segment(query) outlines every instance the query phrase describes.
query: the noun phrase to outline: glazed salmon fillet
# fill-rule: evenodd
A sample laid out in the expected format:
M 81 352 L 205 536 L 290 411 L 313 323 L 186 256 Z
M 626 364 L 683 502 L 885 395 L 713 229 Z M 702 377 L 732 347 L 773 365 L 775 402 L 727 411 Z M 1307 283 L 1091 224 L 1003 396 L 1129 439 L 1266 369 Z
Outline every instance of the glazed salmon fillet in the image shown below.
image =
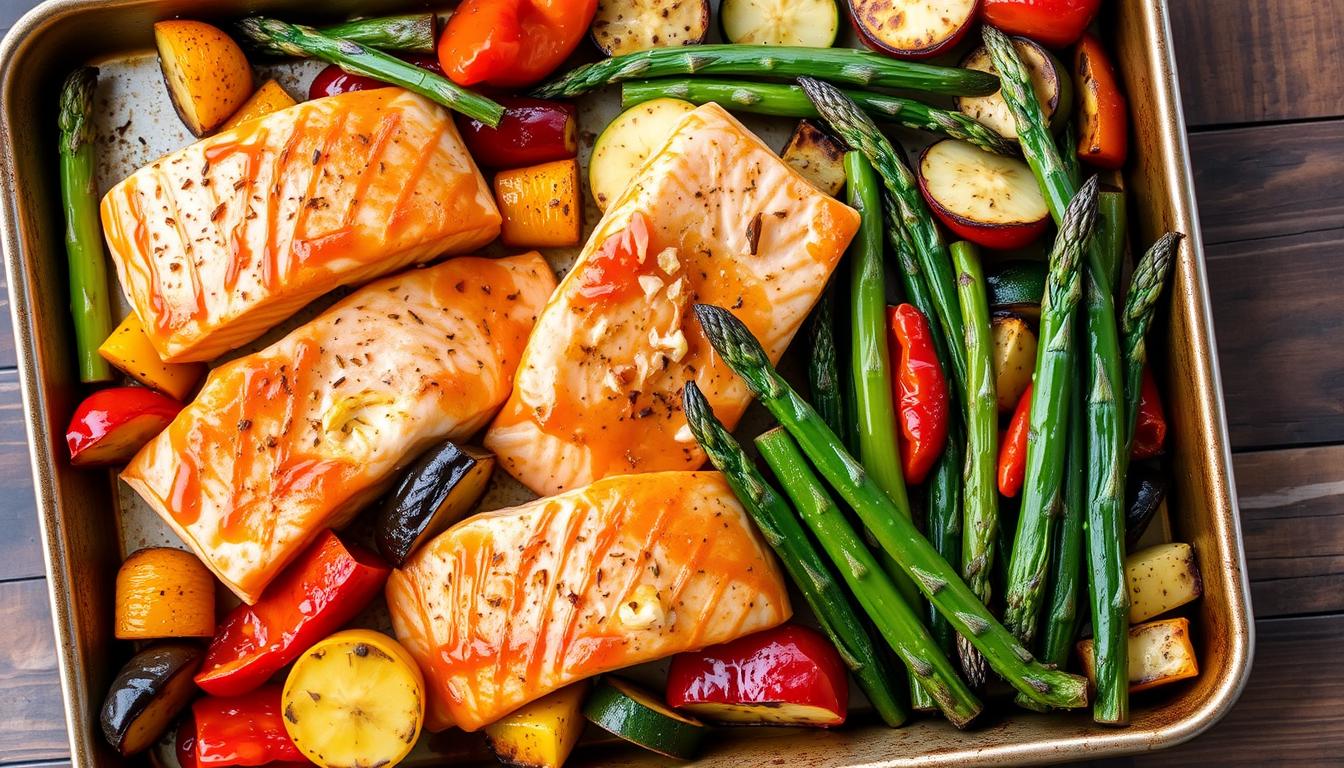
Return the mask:
M 161 158 L 118 184 L 102 199 L 101 214 L 108 245 L 127 299 L 139 316 L 156 350 L 167 362 L 209 360 L 253 340 L 310 301 L 340 285 L 355 285 L 443 255 L 470 252 L 496 238 L 501 220 L 490 191 L 465 148 L 449 113 L 426 99 L 400 89 L 390 88 L 344 94 L 303 103 L 225 131 Z
M 196 399 L 131 461 L 120 477 L 142 496 L 236 595 L 253 604 L 268 582 L 322 530 L 341 526 L 381 491 L 394 472 L 435 441 L 467 438 L 481 429 L 506 398 L 526 339 L 544 302 L 555 287 L 555 277 L 539 253 L 494 260 L 464 257 L 383 279 L 361 289 L 268 348 L 214 369 Z
M 612 477 L 573 492 L 471 517 L 432 540 L 390 577 L 386 591 L 396 635 L 420 665 L 427 682 L 427 727 L 436 730 L 453 725 L 473 731 L 552 691 L 590 676 L 721 642 L 778 625 L 790 617 L 789 597 L 780 569 L 721 475 L 715 472 L 666 472 Z
M 728 306 L 762 342 L 773 361 L 779 358 L 810 311 L 858 227 L 858 213 L 814 188 L 723 109 L 710 103 L 686 114 L 668 141 L 645 165 L 623 194 L 614 201 L 545 310 L 523 358 L 513 392 L 484 439 L 507 471 L 538 494 L 548 495 L 583 486 L 608 475 L 699 468 L 705 460 L 681 413 L 681 392 L 687 380 L 696 380 L 721 420 L 732 428 L 750 400 L 747 388 L 713 352 L 692 313 L 694 302 Z

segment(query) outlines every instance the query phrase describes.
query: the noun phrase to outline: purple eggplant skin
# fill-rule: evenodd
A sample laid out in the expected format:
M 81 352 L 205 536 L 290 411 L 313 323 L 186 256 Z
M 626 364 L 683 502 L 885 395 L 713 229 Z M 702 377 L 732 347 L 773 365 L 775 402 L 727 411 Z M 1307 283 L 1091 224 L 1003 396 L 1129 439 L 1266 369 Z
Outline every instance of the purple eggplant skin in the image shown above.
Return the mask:
M 100 714 L 100 723 L 107 742 L 123 756 L 132 755 L 150 747 L 165 732 L 198 692 L 192 680 L 204 659 L 204 649 L 198 644 L 182 642 L 166 642 L 150 646 L 137 653 L 120 669 L 109 690 Z
M 496 460 L 493 454 L 478 448 L 459 446 L 449 440 L 427 451 L 408 468 L 392 491 L 385 498 L 376 520 L 375 541 L 380 554 L 394 566 L 401 567 L 419 545 L 432 538 L 462 518 L 474 507 L 486 490 Z
M 1154 518 L 1168 490 L 1169 482 L 1167 475 L 1159 467 L 1146 464 L 1131 467 L 1127 480 L 1127 503 L 1125 520 L 1127 549 L 1131 550 L 1142 536 Z

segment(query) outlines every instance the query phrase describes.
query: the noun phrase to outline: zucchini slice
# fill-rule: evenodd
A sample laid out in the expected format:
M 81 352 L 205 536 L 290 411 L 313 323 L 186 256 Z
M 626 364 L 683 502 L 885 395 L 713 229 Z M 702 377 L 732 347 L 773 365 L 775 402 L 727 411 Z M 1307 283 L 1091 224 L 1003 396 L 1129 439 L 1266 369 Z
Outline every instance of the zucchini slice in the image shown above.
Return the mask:
M 173 721 L 198 692 L 192 680 L 203 659 L 203 648 L 189 643 L 171 642 L 151 646 L 134 655 L 119 671 L 104 702 L 100 716 L 100 723 L 107 742 L 123 756 L 136 754 L 150 747 L 166 732 Z
M 1039 320 L 1041 302 L 1044 295 L 1047 268 L 1045 262 L 1024 260 L 1012 260 L 1001 263 L 986 276 L 986 281 L 989 304 L 994 312 L 1005 312 Z
M 605 211 L 611 202 L 622 193 L 650 156 L 665 144 L 672 131 L 686 113 L 693 111 L 697 107 L 689 102 L 670 98 L 660 98 L 636 105 L 618 115 L 603 131 L 595 142 L 589 167 L 589 186 L 599 208 Z
M 706 38 L 710 23 L 710 5 L 708 0 L 598 0 L 590 32 L 595 45 L 607 55 L 616 56 L 649 49 L 701 44 Z
M 801 120 L 785 147 L 780 158 L 819 190 L 834 197 L 843 189 L 845 182 L 843 159 L 846 149 L 842 143 L 827 133 L 814 120 Z
M 1024 65 L 1030 73 L 1033 87 L 1045 117 L 1053 130 L 1060 130 L 1072 112 L 1073 90 L 1071 74 L 1054 55 L 1038 43 L 1022 37 L 1014 37 L 1013 41 Z M 986 96 L 957 96 L 957 106 L 960 111 L 996 131 L 1005 138 L 1014 140 L 1018 137 L 1015 121 L 999 91 Z M 960 67 L 998 74 L 987 49 L 982 45 L 971 52 L 961 63 Z
M 459 446 L 449 441 L 427 452 L 408 468 L 393 492 L 386 497 L 376 524 L 376 541 L 380 554 L 395 566 L 400 567 L 421 544 L 437 535 L 462 518 L 476 505 L 486 490 L 496 462 L 495 455 L 483 449 Z
M 830 47 L 835 43 L 839 25 L 839 14 L 834 0 L 723 0 L 720 6 L 720 22 L 724 38 L 733 43 L 744 44 L 821 47 Z
M 649 750 L 677 759 L 691 759 L 697 752 L 705 730 L 703 723 L 671 710 L 651 694 L 622 679 L 606 677 L 599 681 L 584 707 L 584 716 L 598 726 L 623 739 Z

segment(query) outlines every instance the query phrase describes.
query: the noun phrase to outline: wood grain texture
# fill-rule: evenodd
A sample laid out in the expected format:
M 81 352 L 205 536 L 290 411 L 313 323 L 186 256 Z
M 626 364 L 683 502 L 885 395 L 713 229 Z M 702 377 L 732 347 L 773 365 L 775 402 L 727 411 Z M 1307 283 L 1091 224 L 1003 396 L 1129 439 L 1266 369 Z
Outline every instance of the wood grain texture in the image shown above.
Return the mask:
M 1337 54 L 1344 44 L 1344 0 L 1171 0 L 1169 6 L 1186 118 L 1190 126 L 1344 116 L 1344 60 Z
M 16 370 L 0 370 L 0 581 L 36 577 L 44 574 L 41 545 L 23 415 L 22 401 Z
M 45 579 L 35 579 L 0 584 L 0 724 L 0 754 L 6 762 L 23 762 L 68 758 L 68 749 Z
M 1255 614 L 1259 618 L 1344 611 L 1344 445 L 1234 455 L 1234 464 Z

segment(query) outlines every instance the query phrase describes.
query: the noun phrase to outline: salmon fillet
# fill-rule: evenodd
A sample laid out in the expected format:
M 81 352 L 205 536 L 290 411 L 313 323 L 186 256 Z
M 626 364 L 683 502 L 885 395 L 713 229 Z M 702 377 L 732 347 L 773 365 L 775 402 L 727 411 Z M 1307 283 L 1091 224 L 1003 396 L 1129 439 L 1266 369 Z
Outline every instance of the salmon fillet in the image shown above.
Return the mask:
M 358 284 L 444 254 L 467 253 L 496 238 L 501 220 L 489 190 L 463 144 L 449 113 L 426 99 L 398 88 L 351 93 L 310 101 L 220 133 L 157 160 L 118 184 L 102 199 L 101 211 L 106 239 L 124 291 L 160 356 L 171 362 L 209 360 L 253 340 L 310 301 L 338 286 Z
M 515 368 L 536 317 L 555 285 L 555 277 L 539 253 L 496 260 L 464 257 L 387 278 L 364 287 L 268 348 L 214 369 L 196 399 L 131 461 L 120 477 L 142 496 L 236 595 L 253 604 L 270 580 L 322 530 L 341 526 L 381 491 L 396 469 L 436 441 L 465 439 L 482 428 L 510 391 Z
M 681 392 L 687 379 L 696 380 L 721 420 L 732 428 L 750 400 L 747 388 L 712 351 L 690 309 L 696 301 L 729 307 L 761 341 L 773 361 L 779 358 L 809 312 L 859 225 L 856 211 L 817 190 L 718 105 L 708 104 L 686 114 L 668 141 L 610 207 L 542 315 L 523 357 L 513 392 L 484 439 L 509 473 L 540 495 L 555 494 L 615 474 L 699 468 L 705 460 L 681 413 Z
M 785 583 L 777 564 L 721 475 L 715 472 L 666 472 L 607 478 L 583 489 L 470 518 L 432 540 L 392 575 L 385 589 L 396 635 L 420 665 L 427 682 L 427 727 L 437 730 L 454 725 L 471 732 L 552 691 L 590 676 L 721 642 L 778 625 L 788 619 L 791 611 Z

